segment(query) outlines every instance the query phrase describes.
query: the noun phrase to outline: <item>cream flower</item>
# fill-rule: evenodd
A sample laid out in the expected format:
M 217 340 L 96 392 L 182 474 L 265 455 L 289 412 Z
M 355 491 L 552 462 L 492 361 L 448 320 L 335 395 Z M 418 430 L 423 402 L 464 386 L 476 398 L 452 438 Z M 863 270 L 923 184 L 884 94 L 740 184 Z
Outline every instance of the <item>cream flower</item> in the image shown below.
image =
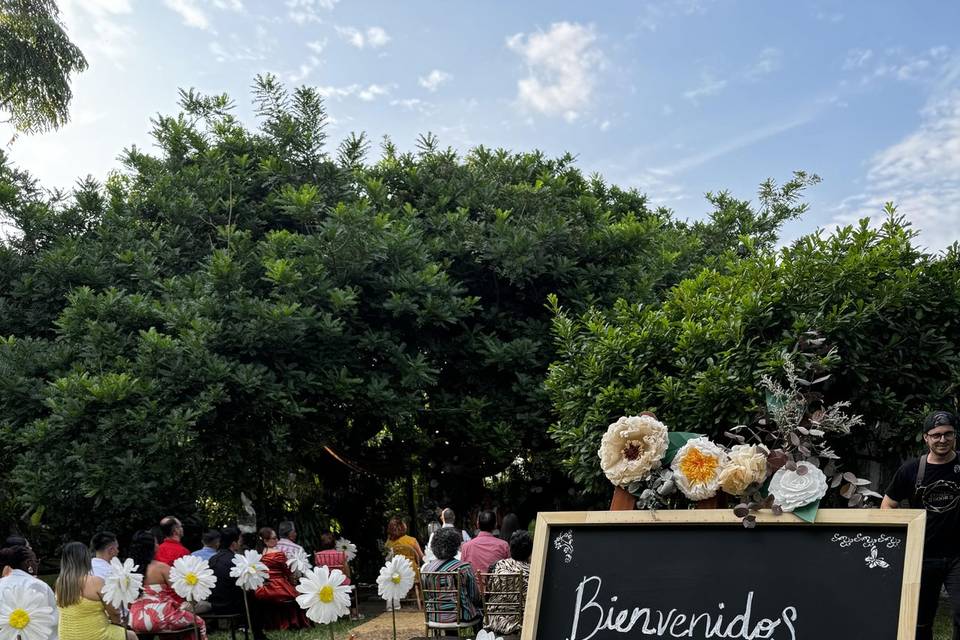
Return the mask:
M 652 469 L 658 468 L 668 446 L 667 427 L 651 416 L 624 416 L 609 426 L 602 439 L 598 454 L 601 460 L 601 466 L 607 478 L 615 485 L 625 486 L 635 481 L 645 478 Z
M 268 578 L 269 574 L 268 568 L 262 561 L 262 555 L 256 551 L 248 549 L 242 554 L 235 554 L 232 560 L 233 566 L 230 570 L 229 576 L 236 578 L 236 583 L 241 589 L 253 591 L 261 587 Z
M 43 595 L 24 586 L 16 586 L 0 590 L 0 640 L 46 640 L 50 635 L 56 626 L 52 608 L 45 604 Z
M 715 496 L 719 487 L 719 475 L 729 460 L 725 451 L 705 437 L 700 437 L 689 440 L 678 451 L 671 466 L 677 486 L 688 499 L 695 501 L 703 500 Z
M 292 551 L 287 561 L 287 564 L 293 572 L 301 574 L 312 568 L 309 558 L 305 551 L 299 548 Z
M 343 585 L 346 577 L 339 569 L 330 570 L 325 565 L 306 571 L 297 587 L 300 594 L 296 599 L 301 608 L 305 609 L 307 617 L 317 623 L 324 624 L 332 622 L 349 612 L 351 586 Z
M 347 562 L 351 562 L 356 558 L 357 552 L 357 546 L 349 540 L 345 538 L 341 538 L 336 541 L 335 546 L 336 550 L 344 552 L 346 557 Z
M 742 495 L 749 485 L 762 483 L 766 476 L 767 466 L 767 451 L 759 445 L 734 445 L 729 454 L 729 462 L 722 470 L 719 476 L 719 483 L 724 492 L 736 496 Z
M 206 599 L 210 594 L 212 589 L 216 583 L 217 579 L 213 572 L 209 567 L 207 561 L 199 557 L 188 555 L 180 558 L 175 561 L 170 571 L 170 582 L 175 592 L 181 597 L 191 602 L 198 602 Z
M 498 636 L 493 632 L 483 629 L 477 633 L 475 640 L 503 640 L 502 636 Z
M 118 609 L 125 607 L 138 598 L 143 580 L 143 575 L 136 573 L 138 567 L 130 557 L 121 563 L 118 558 L 113 558 L 110 563 L 111 572 L 104 580 L 104 585 L 102 589 L 102 594 L 105 602 Z
M 395 555 L 391 560 L 387 561 L 380 571 L 377 581 L 379 595 L 388 602 L 396 602 L 407 596 L 414 583 L 415 577 L 413 568 L 409 560 L 405 556 Z
M 796 471 L 791 471 L 784 467 L 780 469 L 772 476 L 769 486 L 769 491 L 775 498 L 774 504 L 780 506 L 784 512 L 791 512 L 798 508 L 820 499 L 824 496 L 827 490 L 827 479 L 824 473 L 819 468 L 808 462 L 797 462 L 798 469 L 805 468 L 806 472 L 801 475 Z

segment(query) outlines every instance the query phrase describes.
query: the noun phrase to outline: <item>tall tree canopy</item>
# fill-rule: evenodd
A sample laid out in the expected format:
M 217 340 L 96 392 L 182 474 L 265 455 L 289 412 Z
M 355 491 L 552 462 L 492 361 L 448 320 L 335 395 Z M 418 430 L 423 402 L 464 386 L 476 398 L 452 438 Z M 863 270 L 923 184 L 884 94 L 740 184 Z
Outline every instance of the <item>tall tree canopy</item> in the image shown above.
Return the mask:
M 32 133 L 60 127 L 69 120 L 69 104 L 72 98 L 70 83 L 71 75 L 87 69 L 87 62 L 79 48 L 70 41 L 59 18 L 59 10 L 54 0 L 0 0 L 0 111 L 9 113 L 9 121 L 18 132 Z
M 341 495 L 332 510 L 363 512 L 368 503 L 335 488 L 358 485 L 361 471 L 383 479 L 416 474 L 437 492 L 462 499 L 486 477 L 509 468 L 547 478 L 555 467 L 547 428 L 553 418 L 542 380 L 555 354 L 547 296 L 553 293 L 571 311 L 612 304 L 620 297 L 654 305 L 671 286 L 739 246 L 768 247 L 781 223 L 803 212 L 795 196 L 815 178 L 799 174 L 785 185 L 764 184 L 758 211 L 724 193 L 710 198 L 714 209 L 707 221 L 689 225 L 649 207 L 644 196 L 580 174 L 570 157 L 475 148 L 462 157 L 426 134 L 412 153 L 401 153 L 386 139 L 379 159 L 369 163 L 367 138 L 355 134 L 327 153 L 324 106 L 313 88 L 289 91 L 267 75 L 253 85 L 260 129 L 250 132 L 233 115 L 229 98 L 183 91 L 180 115 L 157 117 L 152 131 L 160 152 L 126 151 L 122 169 L 101 185 L 87 179 L 66 199 L 46 197 L 27 175 L 1 163 L 0 200 L 20 232 L 0 253 L 0 433 L 7 510 L 66 531 L 97 526 L 129 527 L 175 509 L 227 514 L 242 489 L 276 509 L 312 509 L 314 498 Z

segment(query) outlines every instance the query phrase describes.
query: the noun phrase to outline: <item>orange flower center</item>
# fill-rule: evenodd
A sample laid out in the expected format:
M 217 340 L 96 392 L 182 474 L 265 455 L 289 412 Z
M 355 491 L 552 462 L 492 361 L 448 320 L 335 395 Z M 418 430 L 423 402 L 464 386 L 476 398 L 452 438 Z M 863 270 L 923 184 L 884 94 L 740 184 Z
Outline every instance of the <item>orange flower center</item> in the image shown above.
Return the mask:
M 716 456 L 706 455 L 696 448 L 691 448 L 684 457 L 679 466 L 682 473 L 692 484 L 704 484 L 710 480 L 715 476 L 719 462 Z

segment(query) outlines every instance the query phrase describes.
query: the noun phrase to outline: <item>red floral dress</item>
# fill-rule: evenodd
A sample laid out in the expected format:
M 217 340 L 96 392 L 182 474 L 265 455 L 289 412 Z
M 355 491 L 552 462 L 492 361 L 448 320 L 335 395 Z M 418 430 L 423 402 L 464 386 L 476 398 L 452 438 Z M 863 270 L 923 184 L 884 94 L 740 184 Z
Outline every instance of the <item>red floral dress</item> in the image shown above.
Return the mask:
M 265 629 L 293 629 L 310 627 L 310 623 L 304 612 L 294 599 L 299 595 L 294 586 L 293 574 L 287 564 L 287 558 L 285 553 L 281 551 L 272 551 L 263 554 L 262 561 L 269 570 L 268 580 L 254 594 L 260 604 Z
M 173 631 L 183 629 L 184 633 L 177 637 L 183 640 L 188 640 L 194 637 L 193 628 L 195 620 L 202 640 L 207 639 L 205 623 L 202 618 L 182 609 L 184 601 L 168 584 L 144 585 L 142 596 L 130 605 L 130 628 L 137 633 L 154 633 L 162 631 Z

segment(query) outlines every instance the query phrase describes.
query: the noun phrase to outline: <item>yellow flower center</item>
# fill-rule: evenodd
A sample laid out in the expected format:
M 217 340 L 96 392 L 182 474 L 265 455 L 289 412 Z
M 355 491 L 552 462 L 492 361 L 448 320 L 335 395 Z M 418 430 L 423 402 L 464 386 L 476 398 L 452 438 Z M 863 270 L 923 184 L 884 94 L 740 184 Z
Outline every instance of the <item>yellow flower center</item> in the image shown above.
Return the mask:
M 395 584 L 399 584 L 401 581 L 401 577 L 399 573 L 394 573 L 391 577 L 391 581 Z
M 198 579 L 197 575 L 191 572 L 185 575 L 184 580 L 188 586 L 194 586 L 198 583 Z
M 28 612 L 23 609 L 16 609 L 9 615 L 9 624 L 13 629 L 21 630 L 27 627 L 31 620 Z
M 331 604 L 334 600 L 334 591 L 333 587 L 329 585 L 324 585 L 320 590 L 318 596 L 320 601 L 326 604 Z
M 257 569 L 255 566 L 251 566 L 248 568 L 248 572 L 252 575 L 257 573 Z
M 712 479 L 715 475 L 719 462 L 716 456 L 706 455 L 695 448 L 691 448 L 680 463 L 680 469 L 684 476 L 693 484 L 703 484 Z

